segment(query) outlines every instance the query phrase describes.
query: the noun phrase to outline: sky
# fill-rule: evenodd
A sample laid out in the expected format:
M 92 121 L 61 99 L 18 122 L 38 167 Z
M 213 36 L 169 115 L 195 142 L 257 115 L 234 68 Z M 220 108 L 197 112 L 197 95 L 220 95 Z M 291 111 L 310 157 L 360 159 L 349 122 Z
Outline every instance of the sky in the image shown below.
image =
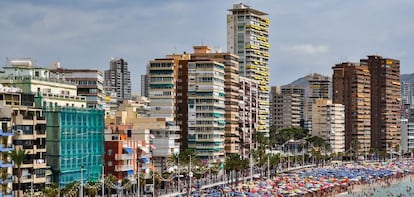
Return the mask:
M 414 48 L 414 23 L 413 0 L 258 0 L 240 1 L 228 0 L 178 0 L 174 1 L 160 0 L 73 0 L 69 1 L 47 0 L 1 0 L 0 5 L 0 63 L 5 66 L 8 58 L 30 57 L 39 65 L 47 67 L 59 60 L 64 68 L 82 68 L 108 70 L 111 57 L 122 57 L 128 62 L 132 80 L 132 90 L 137 93 L 140 88 L 140 75 L 145 73 L 146 65 L 150 60 L 174 53 L 191 52 L 194 45 L 206 45 L 226 51 L 226 15 L 234 3 L 245 3 L 253 8 L 266 12 L 271 22 L 269 34 L 270 50 L 270 85 L 284 85 L 313 72 L 332 76 L 332 66 L 345 61 L 356 62 L 368 55 L 378 55 L 401 60 L 401 74 L 414 73 L 414 57 L 411 53 Z

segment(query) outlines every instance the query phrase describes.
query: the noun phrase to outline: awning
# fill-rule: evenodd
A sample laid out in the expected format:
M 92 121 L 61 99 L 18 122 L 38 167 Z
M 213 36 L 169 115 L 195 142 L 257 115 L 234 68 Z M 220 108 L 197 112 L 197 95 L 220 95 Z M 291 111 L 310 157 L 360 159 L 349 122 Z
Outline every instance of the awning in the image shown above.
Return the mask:
M 123 150 L 129 154 L 132 154 L 133 153 L 133 149 L 131 148 L 123 148 Z
M 128 175 L 133 175 L 135 173 L 133 172 L 135 171 L 131 170 L 126 171 L 128 172 Z
M 145 157 L 142 157 L 141 159 L 140 157 L 140 161 L 143 163 L 148 163 L 149 161 L 149 159 Z

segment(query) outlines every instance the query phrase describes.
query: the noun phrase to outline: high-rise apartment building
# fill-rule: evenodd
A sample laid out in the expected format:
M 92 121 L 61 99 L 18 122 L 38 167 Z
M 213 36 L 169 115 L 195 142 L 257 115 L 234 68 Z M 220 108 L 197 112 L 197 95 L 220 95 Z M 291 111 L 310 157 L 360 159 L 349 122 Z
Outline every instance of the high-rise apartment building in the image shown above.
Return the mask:
M 400 144 L 400 103 L 401 99 L 400 90 L 400 61 L 395 59 L 385 58 L 373 54 L 366 59 L 360 59 L 361 63 L 365 63 L 368 67 L 370 73 L 371 93 L 371 147 L 380 150 L 392 150 Z
M 251 152 L 255 147 L 253 140 L 253 136 L 256 131 L 257 123 L 262 120 L 259 120 L 259 101 L 258 92 L 259 86 L 258 81 L 243 77 L 240 77 L 239 94 L 239 101 L 240 99 L 239 108 L 239 121 L 240 137 L 242 141 L 241 146 L 241 154 L 243 158 L 247 158 L 250 156 Z M 266 121 L 265 119 L 261 121 Z
M 414 93 L 413 84 L 408 82 L 401 82 L 401 105 L 412 105 L 414 97 Z
M 175 141 L 181 144 L 181 148 L 186 149 L 187 147 L 188 132 L 187 119 L 188 115 L 187 110 L 187 79 L 188 77 L 187 62 L 190 58 L 190 54 L 174 54 L 172 55 L 168 55 L 164 58 L 158 58 L 150 61 L 147 67 L 147 76 L 149 81 L 148 94 L 150 101 L 150 117 L 159 118 L 171 118 L 176 125 L 180 127 L 180 131 L 176 133 L 182 138 Z
M 224 160 L 224 138 L 226 122 L 225 119 L 225 108 L 224 73 L 225 73 L 223 64 L 213 60 L 200 60 L 196 61 L 188 62 L 188 147 L 191 149 L 196 151 L 199 156 L 207 159 L 209 156 L 214 154 L 214 157 L 220 158 Z
M 371 146 L 371 94 L 370 73 L 367 65 L 363 64 L 345 62 L 340 64 L 336 64 L 333 68 L 333 103 L 338 104 L 343 104 L 345 107 L 345 148 L 347 151 L 351 149 L 360 153 L 369 151 Z
M 147 74 L 143 74 L 145 75 L 141 75 L 141 94 L 140 96 L 148 97 L 149 95 L 148 91 L 149 87 L 149 78 Z
M 120 58 L 118 59 L 112 59 L 110 62 L 110 66 L 109 70 L 105 70 L 104 74 L 105 84 L 106 91 L 115 92 L 117 93 L 117 98 L 118 102 L 122 102 L 123 100 L 127 100 L 131 99 L 131 83 L 130 72 L 128 69 L 128 64 L 124 59 Z
M 226 154 L 232 154 L 230 153 L 240 154 L 240 141 L 239 118 L 239 114 L 238 110 L 239 106 L 239 76 L 238 71 L 239 69 L 238 64 L 238 57 L 231 53 L 225 53 L 217 51 L 211 52 L 210 47 L 206 46 L 194 46 L 194 52 L 191 56 L 191 59 L 195 61 L 206 59 L 216 61 L 224 65 L 224 76 L 225 112 L 225 116 L 224 114 L 226 124 L 225 125 L 225 150 Z
M 336 153 L 345 151 L 345 117 L 344 106 L 341 104 L 333 104 L 330 99 L 315 99 L 312 109 L 312 118 L 313 116 L 312 127 L 314 129 L 311 134 L 322 138 L 326 140 L 330 145 L 332 152 Z
M 234 4 L 232 9 L 229 9 L 229 13 L 227 16 L 227 51 L 236 54 L 239 58 L 239 74 L 244 77 L 257 80 L 259 84 L 259 117 L 260 121 L 257 128 L 257 132 L 263 132 L 268 134 L 269 130 L 269 93 L 270 89 L 269 80 L 269 67 L 268 63 L 269 59 L 269 50 L 270 44 L 268 43 L 269 29 L 269 20 L 267 17 L 267 13 L 254 9 L 241 3 L 239 4 Z
M 309 87 L 308 95 L 306 100 L 305 107 L 304 115 L 305 123 L 304 127 L 310 131 L 308 132 L 312 132 L 312 107 L 316 100 L 317 99 L 329 99 L 331 98 L 332 86 L 331 79 L 329 76 L 325 76 L 315 73 L 311 75 L 310 75 L 308 79 Z
M 303 115 L 304 90 L 305 88 L 293 86 L 275 86 L 271 88 L 272 102 L 272 125 L 278 132 L 280 129 L 287 128 L 295 127 L 297 128 L 301 127 L 301 122 Z
M 401 84 L 401 96 L 400 109 L 401 117 L 407 118 L 410 117 L 410 111 L 413 106 L 414 96 L 414 88 L 412 84 L 412 83 L 402 81 Z M 402 123 L 404 122 L 402 121 L 401 121 Z
M 212 52 L 208 46 L 194 46 L 194 53 L 190 54 L 189 53 L 168 55 L 166 58 L 151 60 L 148 67 L 149 85 L 149 95 L 151 103 L 151 116 L 158 117 L 170 116 L 175 118 L 178 126 L 180 126 L 181 148 L 188 148 L 196 150 L 199 156 L 206 159 L 209 158 L 215 160 L 224 158 L 224 153 L 240 153 L 239 141 L 240 133 L 238 129 L 239 121 L 239 114 L 238 110 L 239 100 L 239 92 L 238 57 L 232 53 Z M 162 69 L 158 68 L 162 65 Z

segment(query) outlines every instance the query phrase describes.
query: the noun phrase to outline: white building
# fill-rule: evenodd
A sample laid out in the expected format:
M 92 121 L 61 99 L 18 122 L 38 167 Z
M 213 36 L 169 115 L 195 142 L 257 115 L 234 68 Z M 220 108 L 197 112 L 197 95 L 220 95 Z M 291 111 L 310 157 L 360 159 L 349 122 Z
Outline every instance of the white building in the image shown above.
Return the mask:
M 413 121 L 409 121 L 409 119 L 402 118 L 401 121 L 401 127 L 400 125 L 401 131 L 401 150 L 403 153 L 410 152 L 414 150 L 414 123 Z
M 341 104 L 333 104 L 331 100 L 325 99 L 316 99 L 314 104 L 312 108 L 312 134 L 320 137 L 328 141 L 331 147 L 333 153 L 341 152 L 345 152 L 345 117 L 344 106 Z
M 189 62 L 188 67 L 188 147 L 191 149 L 196 151 L 198 156 L 203 157 L 208 157 L 214 154 L 214 157 L 224 160 L 225 151 L 224 150 L 225 116 L 224 118 L 225 111 L 224 72 L 224 65 L 215 61 L 206 60 L 206 61 L 199 60 L 195 62 Z
M 60 106 L 77 107 L 82 108 L 86 107 L 86 98 L 82 96 L 77 96 L 77 86 L 75 83 L 67 81 L 59 76 L 50 72 L 50 69 L 37 66 L 34 66 L 31 59 L 14 59 L 9 61 L 7 66 L 4 66 L 2 71 L 0 73 L 0 83 L 6 86 L 13 86 L 21 88 L 23 92 L 30 92 L 35 94 L 35 96 L 40 95 L 43 100 L 43 106 Z

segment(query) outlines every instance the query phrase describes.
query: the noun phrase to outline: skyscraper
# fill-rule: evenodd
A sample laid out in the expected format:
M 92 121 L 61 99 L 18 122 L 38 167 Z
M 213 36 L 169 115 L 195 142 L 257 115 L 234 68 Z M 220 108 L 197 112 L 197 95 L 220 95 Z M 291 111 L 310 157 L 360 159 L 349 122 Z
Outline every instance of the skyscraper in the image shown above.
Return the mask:
M 361 63 L 365 63 L 368 67 L 370 73 L 371 93 L 371 146 L 376 149 L 380 150 L 395 151 L 395 149 L 400 143 L 400 101 L 401 97 L 400 92 L 400 61 L 395 59 L 385 58 L 376 55 L 372 55 L 365 59 L 360 59 Z
M 128 69 L 128 64 L 124 59 L 120 58 L 121 59 L 112 59 L 110 62 L 110 68 L 104 72 L 105 86 L 107 87 L 105 87 L 107 91 L 116 92 L 117 94 L 117 99 L 120 104 L 123 100 L 127 100 L 131 99 L 131 85 L 130 72 Z
M 269 83 L 269 67 L 268 63 L 269 59 L 269 47 L 268 38 L 269 26 L 270 20 L 266 17 L 268 13 L 253 9 L 249 6 L 239 3 L 241 4 L 234 4 L 232 9 L 229 9 L 229 13 L 227 16 L 227 50 L 239 56 L 239 72 L 240 76 L 252 79 L 257 80 L 259 84 L 259 118 L 260 120 L 257 129 L 258 132 L 269 133 L 269 92 L 270 88 Z
M 369 151 L 371 142 L 371 104 L 370 99 L 371 101 L 370 73 L 367 66 L 363 64 L 344 62 L 345 63 L 338 64 L 333 67 L 333 103 L 338 104 L 343 104 L 345 108 L 345 149 L 360 153 Z

